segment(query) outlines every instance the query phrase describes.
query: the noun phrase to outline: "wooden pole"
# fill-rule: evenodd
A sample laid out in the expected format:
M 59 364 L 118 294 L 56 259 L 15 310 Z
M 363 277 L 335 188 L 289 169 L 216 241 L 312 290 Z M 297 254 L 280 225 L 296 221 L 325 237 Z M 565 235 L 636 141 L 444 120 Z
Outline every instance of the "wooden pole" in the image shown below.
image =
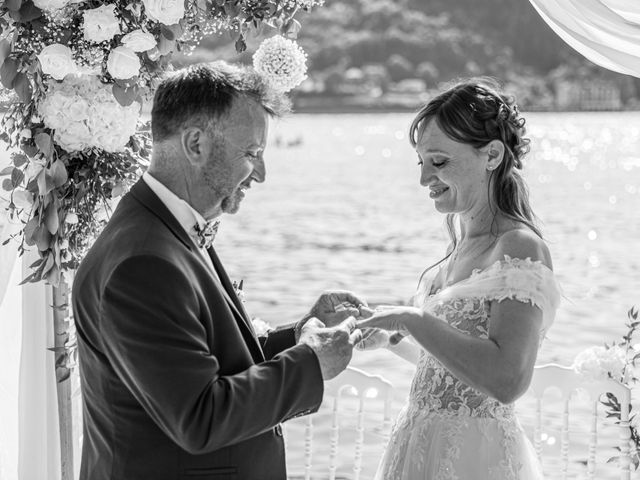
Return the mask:
M 61 468 L 61 480 L 74 480 L 73 449 L 74 444 L 73 439 L 71 384 L 70 369 L 67 368 L 67 356 L 65 346 L 68 340 L 69 304 L 69 288 L 62 277 L 58 287 L 52 287 L 53 291 L 54 348 L 56 373 L 59 428 L 60 438 Z

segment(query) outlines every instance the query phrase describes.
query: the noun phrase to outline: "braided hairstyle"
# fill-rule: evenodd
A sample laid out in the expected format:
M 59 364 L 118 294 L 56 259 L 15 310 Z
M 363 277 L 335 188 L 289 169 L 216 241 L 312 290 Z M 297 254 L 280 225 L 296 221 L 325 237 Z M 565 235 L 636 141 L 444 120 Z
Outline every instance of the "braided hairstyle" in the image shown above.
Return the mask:
M 415 149 L 419 138 L 431 120 L 435 120 L 439 128 L 452 140 L 470 145 L 478 149 L 484 147 L 495 139 L 504 143 L 505 150 L 503 160 L 496 169 L 491 171 L 488 186 L 489 204 L 493 210 L 494 218 L 492 229 L 495 224 L 495 215 L 499 212 L 508 218 L 526 225 L 542 239 L 542 234 L 537 224 L 537 219 L 530 205 L 528 189 L 519 171 L 523 166 L 522 159 L 529 150 L 530 139 L 524 137 L 525 131 L 525 120 L 520 115 L 514 97 L 504 94 L 495 80 L 489 78 L 481 77 L 466 80 L 456 84 L 432 99 L 420 110 L 410 126 L 410 142 Z M 453 246 L 452 251 L 458 241 L 455 234 L 454 214 L 448 214 L 446 222 Z

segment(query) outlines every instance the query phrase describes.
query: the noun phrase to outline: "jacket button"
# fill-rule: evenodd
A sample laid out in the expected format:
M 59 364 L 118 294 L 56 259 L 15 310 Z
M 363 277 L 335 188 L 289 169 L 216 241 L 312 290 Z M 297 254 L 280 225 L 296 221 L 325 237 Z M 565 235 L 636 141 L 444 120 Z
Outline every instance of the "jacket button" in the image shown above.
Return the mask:
M 283 435 L 283 431 L 281 425 L 277 425 L 274 429 L 276 435 L 282 437 Z

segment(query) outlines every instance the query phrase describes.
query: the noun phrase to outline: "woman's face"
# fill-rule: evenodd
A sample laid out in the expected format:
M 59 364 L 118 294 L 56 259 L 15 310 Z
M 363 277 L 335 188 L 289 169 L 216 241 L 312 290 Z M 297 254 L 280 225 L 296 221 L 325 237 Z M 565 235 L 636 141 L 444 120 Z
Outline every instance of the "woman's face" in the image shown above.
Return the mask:
M 448 137 L 439 127 L 436 121 L 431 120 L 419 136 L 416 148 L 419 158 L 419 163 L 421 170 L 420 182 L 422 186 L 428 187 L 436 208 L 440 213 L 459 213 L 472 212 L 485 207 L 488 203 L 487 192 L 487 185 L 489 178 L 487 167 L 488 155 L 481 149 L 476 149 L 470 145 L 457 142 Z

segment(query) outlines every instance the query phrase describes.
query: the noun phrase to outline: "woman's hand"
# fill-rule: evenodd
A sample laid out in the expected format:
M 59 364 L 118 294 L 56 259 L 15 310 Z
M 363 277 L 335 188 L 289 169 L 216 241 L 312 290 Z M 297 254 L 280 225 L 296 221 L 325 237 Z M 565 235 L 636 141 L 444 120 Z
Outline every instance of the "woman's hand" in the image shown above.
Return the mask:
M 364 351 L 365 350 L 372 350 L 382 348 L 386 348 L 390 346 L 390 341 L 391 333 L 377 328 L 371 328 L 363 331 L 363 339 L 356 345 L 356 349 Z
M 413 322 L 419 321 L 421 317 L 421 311 L 414 307 L 383 307 L 385 308 L 375 310 L 372 316 L 364 320 L 358 322 L 357 328 L 364 329 L 374 328 L 389 331 L 387 332 L 403 331 L 407 331 L 407 325 Z

